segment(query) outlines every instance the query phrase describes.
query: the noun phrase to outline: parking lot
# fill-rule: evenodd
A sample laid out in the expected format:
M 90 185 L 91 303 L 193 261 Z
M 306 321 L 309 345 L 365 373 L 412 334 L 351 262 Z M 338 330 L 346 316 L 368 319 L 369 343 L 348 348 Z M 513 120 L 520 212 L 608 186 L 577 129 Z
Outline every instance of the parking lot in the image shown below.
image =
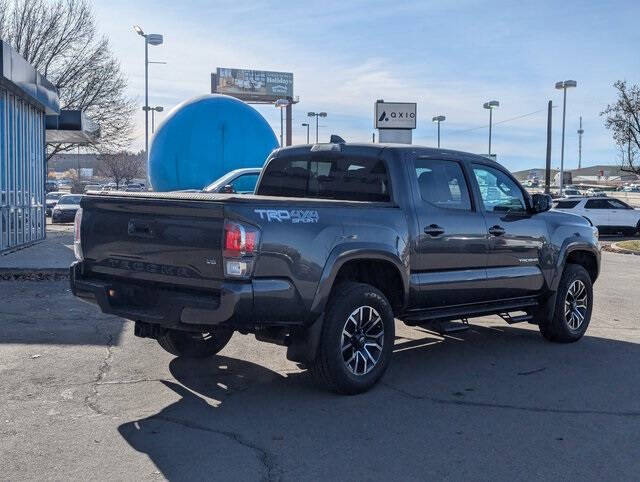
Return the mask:
M 636 479 L 640 469 L 640 401 L 639 256 L 604 253 L 602 274 L 595 286 L 595 305 L 591 325 L 584 339 L 573 345 L 557 345 L 543 341 L 535 326 L 524 324 L 509 326 L 496 317 L 478 319 L 468 332 L 444 338 L 420 328 L 409 328 L 398 322 L 394 363 L 379 385 L 367 394 L 353 397 L 338 396 L 318 390 L 304 371 L 285 359 L 285 349 L 237 334 L 218 357 L 205 361 L 188 361 L 170 356 L 153 341 L 133 337 L 133 324 L 101 313 L 71 297 L 67 281 L 1 281 L 0 334 L 0 452 L 4 464 L 0 479 L 122 479 L 226 480 L 413 479 L 484 479 L 543 478 Z

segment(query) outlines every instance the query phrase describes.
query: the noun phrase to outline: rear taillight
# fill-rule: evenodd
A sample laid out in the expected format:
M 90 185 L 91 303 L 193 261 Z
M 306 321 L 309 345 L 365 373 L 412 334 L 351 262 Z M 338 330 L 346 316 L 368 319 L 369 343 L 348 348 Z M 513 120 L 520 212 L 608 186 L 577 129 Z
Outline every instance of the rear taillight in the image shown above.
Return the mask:
M 260 232 L 258 228 L 240 222 L 226 220 L 224 226 L 223 245 L 222 249 L 224 265 L 225 276 L 237 278 L 247 278 L 251 276 L 258 248 Z
M 74 242 L 73 244 L 74 248 L 74 252 L 76 259 L 80 261 L 83 259 L 83 255 L 81 243 L 81 230 L 82 212 L 82 208 L 78 208 L 75 215 L 74 224 Z

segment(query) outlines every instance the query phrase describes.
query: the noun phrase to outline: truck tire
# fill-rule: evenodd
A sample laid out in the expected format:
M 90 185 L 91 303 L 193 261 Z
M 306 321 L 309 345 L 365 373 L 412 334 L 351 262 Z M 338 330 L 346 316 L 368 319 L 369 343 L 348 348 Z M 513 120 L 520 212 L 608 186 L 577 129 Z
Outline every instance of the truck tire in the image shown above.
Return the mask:
M 592 311 L 593 297 L 592 283 L 589 274 L 583 266 L 575 264 L 567 264 L 559 284 L 553 316 L 548 320 L 541 320 L 539 327 L 542 336 L 550 341 L 564 343 L 574 342 L 580 339 L 586 331 L 589 324 Z
M 157 338 L 159 345 L 165 350 L 173 355 L 191 358 L 201 358 L 210 357 L 216 354 L 223 349 L 232 337 L 233 331 L 229 330 L 218 330 L 207 333 L 199 333 L 176 330 L 167 330 L 165 334 Z
M 355 394 L 367 391 L 381 378 L 391 362 L 395 332 L 393 311 L 387 299 L 379 290 L 367 284 L 351 282 L 346 282 L 335 287 L 324 318 L 317 355 L 310 368 L 315 380 L 323 387 L 341 394 Z

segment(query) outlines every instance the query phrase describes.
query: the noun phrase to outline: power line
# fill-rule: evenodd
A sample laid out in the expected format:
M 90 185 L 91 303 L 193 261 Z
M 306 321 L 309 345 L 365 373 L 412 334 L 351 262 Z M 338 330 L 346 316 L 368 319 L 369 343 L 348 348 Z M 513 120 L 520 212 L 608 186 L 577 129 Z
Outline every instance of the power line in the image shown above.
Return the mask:
M 548 110 L 546 109 L 541 109 L 529 113 L 520 115 L 512 118 L 507 119 L 497 122 L 493 122 L 493 125 L 502 124 L 516 120 L 536 114 Z M 489 124 L 481 126 L 467 129 L 452 131 L 452 133 L 462 133 L 488 128 Z M 559 106 L 553 106 L 553 109 Z

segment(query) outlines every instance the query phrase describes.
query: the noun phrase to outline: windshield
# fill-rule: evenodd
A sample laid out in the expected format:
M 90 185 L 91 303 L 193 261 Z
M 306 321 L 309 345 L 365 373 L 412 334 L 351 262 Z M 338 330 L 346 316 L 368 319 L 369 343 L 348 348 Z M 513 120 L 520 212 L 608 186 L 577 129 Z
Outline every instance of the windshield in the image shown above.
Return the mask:
M 63 195 L 64 194 L 58 193 L 50 193 L 46 195 L 46 199 L 49 200 L 56 200 L 60 199 Z
M 67 196 L 62 196 L 59 201 L 60 206 L 61 205 L 68 204 L 79 204 L 82 196 L 78 196 L 66 195 Z
M 239 171 L 235 170 L 228 173 L 207 186 L 201 191 L 206 192 L 216 192 L 221 188 L 227 185 L 232 185 L 235 192 L 253 192 L 256 183 L 259 176 L 259 171 L 248 171 L 239 175 Z

